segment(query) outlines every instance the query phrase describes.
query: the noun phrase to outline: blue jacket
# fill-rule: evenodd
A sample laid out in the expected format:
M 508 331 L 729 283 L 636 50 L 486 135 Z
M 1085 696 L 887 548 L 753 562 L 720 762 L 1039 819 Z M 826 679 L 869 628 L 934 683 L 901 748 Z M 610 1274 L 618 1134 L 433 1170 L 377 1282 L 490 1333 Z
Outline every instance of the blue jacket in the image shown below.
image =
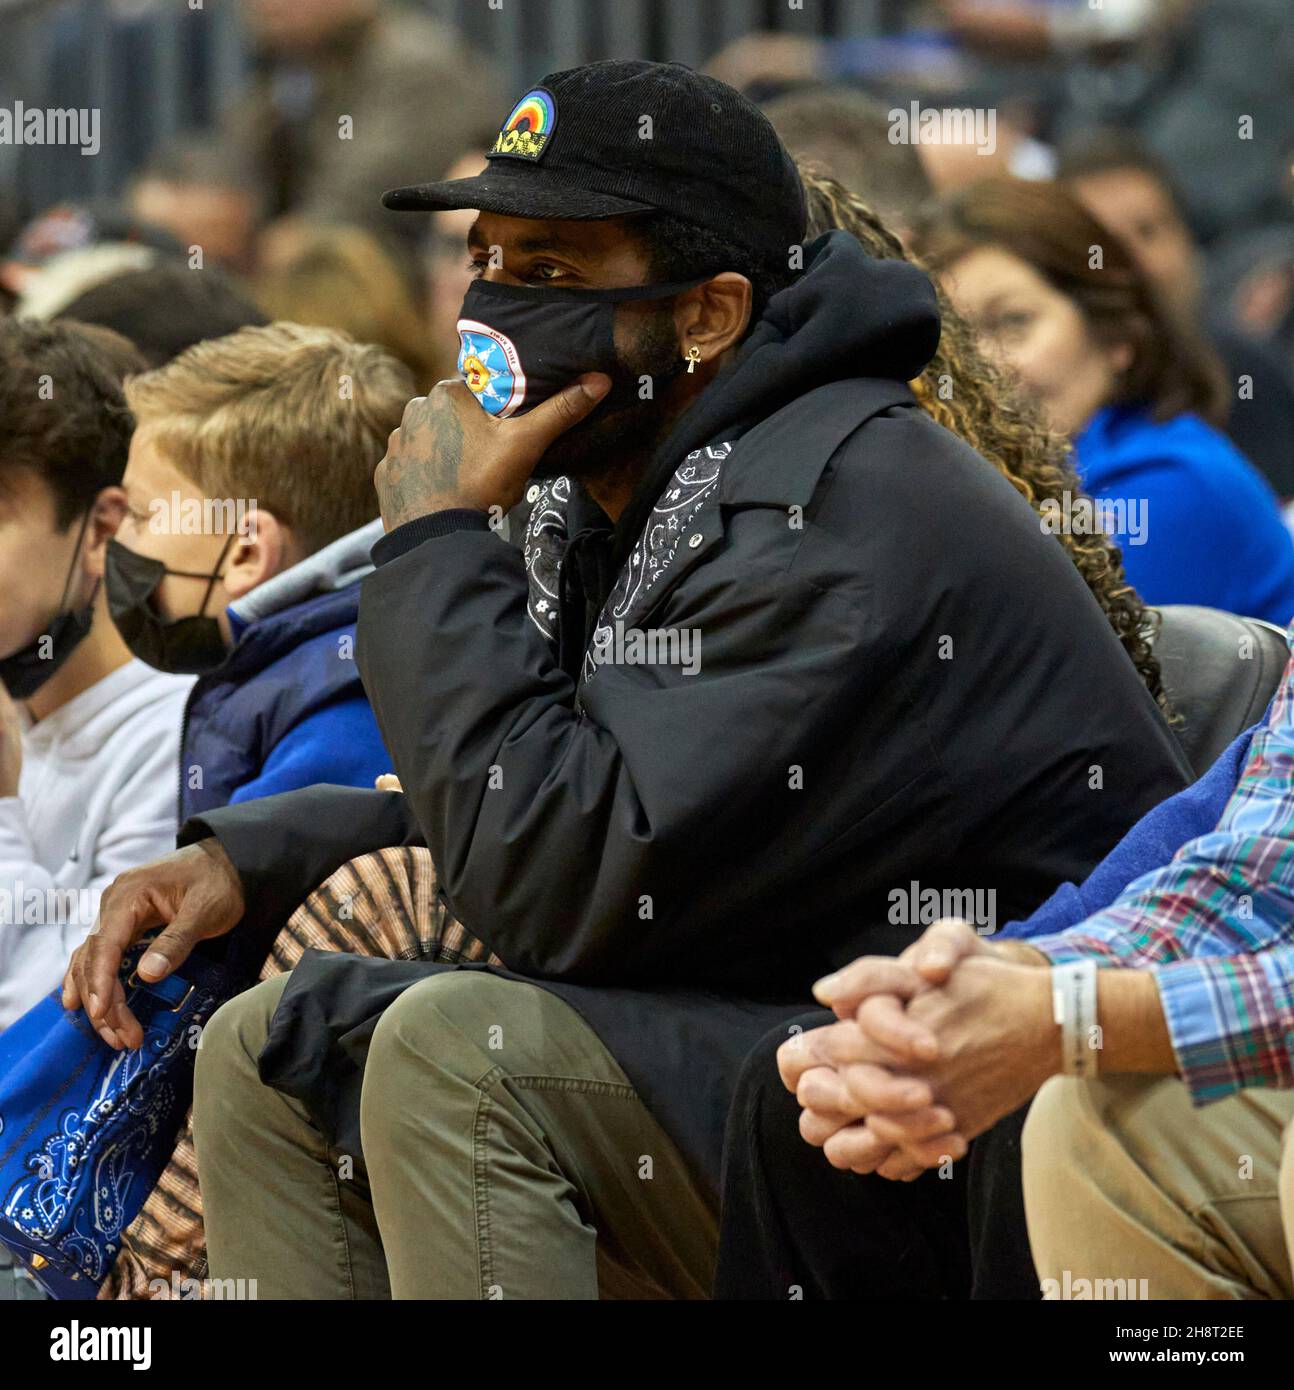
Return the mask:
M 1168 864 L 1178 849 L 1190 840 L 1215 829 L 1247 763 L 1250 742 L 1261 721 L 1238 736 L 1199 780 L 1144 814 L 1080 885 L 1065 882 L 1025 920 L 1008 924 L 999 935 L 1003 937 L 1035 937 L 1065 930 L 1109 906 L 1137 877 Z
M 1077 467 L 1085 487 L 1094 498 L 1144 506 L 1144 530 L 1138 544 L 1136 512 L 1129 510 L 1118 536 L 1128 579 L 1148 604 L 1201 604 L 1286 625 L 1294 615 L 1294 542 L 1282 521 L 1276 496 L 1257 472 L 1223 435 L 1190 413 L 1157 424 L 1143 408 L 1111 407 L 1099 411 L 1074 441 Z
M 260 587 L 227 609 L 236 640 L 224 665 L 196 682 L 186 706 L 181 749 L 180 820 L 218 807 L 320 783 L 372 787 L 375 777 L 392 768 L 353 658 L 360 578 L 369 568 L 367 548 L 381 532 L 380 522 L 351 533 Z

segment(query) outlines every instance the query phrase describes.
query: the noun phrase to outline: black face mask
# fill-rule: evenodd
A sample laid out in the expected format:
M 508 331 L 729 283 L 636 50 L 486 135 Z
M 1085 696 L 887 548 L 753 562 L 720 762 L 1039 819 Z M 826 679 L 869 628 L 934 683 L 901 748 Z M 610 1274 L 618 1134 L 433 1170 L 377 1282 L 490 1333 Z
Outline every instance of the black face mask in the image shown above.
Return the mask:
M 586 372 L 599 371 L 614 376 L 619 363 L 613 338 L 615 305 L 626 302 L 665 299 L 704 282 L 706 276 L 691 281 L 600 290 L 569 290 L 499 284 L 477 278 L 468 289 L 457 326 L 460 338 L 459 371 L 481 406 L 492 415 L 501 418 L 526 413 Z
M 83 608 L 72 611 L 65 610 L 64 605 L 78 562 L 82 543 L 89 520 L 88 512 L 83 520 L 56 613 L 46 631 L 25 647 L 0 661 L 0 680 L 13 698 L 23 700 L 29 698 L 57 672 L 88 633 L 92 624 L 94 598 L 98 588 L 97 582 L 89 602 Z
M 227 539 L 211 574 L 169 570 L 162 562 L 138 554 L 113 539 L 108 542 L 105 572 L 109 611 L 120 634 L 133 655 L 154 668 L 174 674 L 205 674 L 222 665 L 228 654 L 217 618 L 203 615 L 230 545 L 235 538 L 232 533 Z M 153 610 L 150 600 L 159 583 L 168 575 L 209 580 L 198 615 L 165 621 Z

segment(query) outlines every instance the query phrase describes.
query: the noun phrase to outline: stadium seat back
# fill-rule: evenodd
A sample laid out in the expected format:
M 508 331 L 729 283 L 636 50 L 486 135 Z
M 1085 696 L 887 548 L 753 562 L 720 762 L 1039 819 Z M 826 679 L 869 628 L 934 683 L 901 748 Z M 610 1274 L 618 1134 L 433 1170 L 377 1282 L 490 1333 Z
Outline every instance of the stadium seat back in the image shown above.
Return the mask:
M 1197 605 L 1162 605 L 1162 626 L 1153 649 L 1160 663 L 1164 686 L 1178 719 L 1173 728 L 1197 777 L 1201 775 L 1238 734 L 1258 720 L 1278 687 L 1290 655 L 1285 630 L 1267 622 Z

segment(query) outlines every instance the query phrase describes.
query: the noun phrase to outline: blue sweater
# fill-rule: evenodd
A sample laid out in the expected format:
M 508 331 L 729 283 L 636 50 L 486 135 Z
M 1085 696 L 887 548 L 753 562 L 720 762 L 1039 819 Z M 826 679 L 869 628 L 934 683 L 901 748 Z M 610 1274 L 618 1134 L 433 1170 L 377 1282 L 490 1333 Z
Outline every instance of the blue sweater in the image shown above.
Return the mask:
M 1285 625 L 1294 617 L 1294 542 L 1283 524 L 1275 494 L 1252 466 L 1223 435 L 1190 413 L 1156 424 L 1143 408 L 1109 407 L 1099 411 L 1074 441 L 1077 467 L 1085 488 L 1096 499 L 1124 502 L 1128 508 L 1118 535 L 1127 577 L 1148 604 L 1203 604 Z
M 1255 725 L 1238 736 L 1199 780 L 1146 813 L 1079 886 L 1063 883 L 1028 919 L 1008 924 L 998 935 L 1005 937 L 1034 937 L 1064 931 L 1109 906 L 1129 884 L 1146 873 L 1168 864 L 1178 849 L 1189 840 L 1214 830 L 1245 766 L 1253 734 L 1260 725 Z

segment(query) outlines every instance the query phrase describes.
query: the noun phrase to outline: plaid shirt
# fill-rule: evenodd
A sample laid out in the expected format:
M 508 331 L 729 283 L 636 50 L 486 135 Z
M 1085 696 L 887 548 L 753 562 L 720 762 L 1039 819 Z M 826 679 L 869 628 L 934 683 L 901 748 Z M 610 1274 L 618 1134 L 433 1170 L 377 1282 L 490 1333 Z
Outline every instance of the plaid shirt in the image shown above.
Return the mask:
M 1294 1087 L 1294 663 L 1292 659 L 1264 723 L 1253 736 L 1249 760 L 1215 830 L 1185 843 L 1167 865 L 1135 880 L 1108 908 L 1067 931 L 1029 941 L 1057 964 L 1095 956 L 1103 965 L 1150 968 L 1155 975 L 1168 1028 L 1181 1073 L 1195 1105 L 1215 1101 L 1244 1086 Z

